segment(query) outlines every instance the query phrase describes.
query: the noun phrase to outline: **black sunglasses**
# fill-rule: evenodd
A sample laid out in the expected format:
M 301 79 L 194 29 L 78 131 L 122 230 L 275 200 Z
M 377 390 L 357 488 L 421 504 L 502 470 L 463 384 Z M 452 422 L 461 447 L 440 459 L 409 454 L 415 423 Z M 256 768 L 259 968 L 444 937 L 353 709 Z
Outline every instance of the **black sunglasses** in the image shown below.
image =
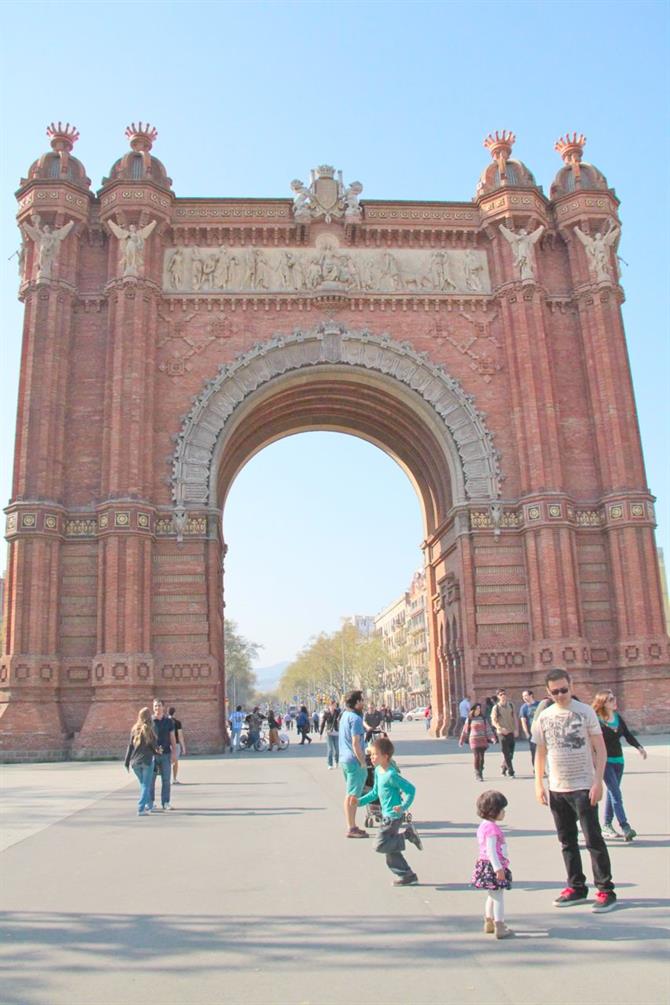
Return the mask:
M 549 689 L 551 695 L 556 696 L 565 694 L 569 693 L 569 687 L 563 687 L 561 688 L 553 689 Z

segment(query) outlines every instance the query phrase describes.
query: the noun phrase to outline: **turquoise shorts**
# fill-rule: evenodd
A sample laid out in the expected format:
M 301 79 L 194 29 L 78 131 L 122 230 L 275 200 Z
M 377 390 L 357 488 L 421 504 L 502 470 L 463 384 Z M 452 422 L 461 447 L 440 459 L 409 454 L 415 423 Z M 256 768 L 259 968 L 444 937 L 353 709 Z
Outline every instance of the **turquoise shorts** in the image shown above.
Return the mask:
M 345 762 L 341 764 L 346 784 L 346 795 L 360 797 L 367 778 L 367 768 L 362 766 L 357 762 Z

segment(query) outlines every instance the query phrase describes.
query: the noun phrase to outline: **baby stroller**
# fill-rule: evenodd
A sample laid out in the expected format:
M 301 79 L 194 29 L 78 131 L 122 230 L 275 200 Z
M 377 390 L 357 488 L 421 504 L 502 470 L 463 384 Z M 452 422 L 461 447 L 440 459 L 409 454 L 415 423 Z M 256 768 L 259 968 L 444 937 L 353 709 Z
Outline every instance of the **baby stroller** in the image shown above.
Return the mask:
M 381 824 L 382 818 L 381 804 L 378 799 L 365 806 L 366 813 L 364 824 L 365 828 L 372 828 Z M 370 747 L 368 744 L 365 753 L 367 776 L 363 790 L 363 794 L 367 794 L 374 786 L 374 774 L 375 770 L 371 760 Z M 412 813 L 408 811 L 403 814 L 402 819 L 403 823 L 410 823 L 412 819 Z M 386 732 L 379 730 L 374 730 L 372 734 L 372 738 L 379 736 L 387 736 Z

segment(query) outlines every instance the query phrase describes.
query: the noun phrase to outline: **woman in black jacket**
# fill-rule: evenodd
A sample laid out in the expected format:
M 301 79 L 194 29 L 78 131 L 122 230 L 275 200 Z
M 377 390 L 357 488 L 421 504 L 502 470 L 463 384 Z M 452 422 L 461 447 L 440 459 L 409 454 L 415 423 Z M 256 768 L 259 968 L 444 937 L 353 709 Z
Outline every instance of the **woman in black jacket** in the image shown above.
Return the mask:
M 644 748 L 629 730 L 622 716 L 618 713 L 616 696 L 610 690 L 598 692 L 595 697 L 592 705 L 599 719 L 607 752 L 607 760 L 604 775 L 604 783 L 607 789 L 605 808 L 605 821 L 602 830 L 603 836 L 607 838 L 616 838 L 621 837 L 613 827 L 614 814 L 622 829 L 624 839 L 631 842 L 637 833 L 630 825 L 626 816 L 621 793 L 621 781 L 624 769 L 624 762 L 621 737 L 625 738 L 628 744 L 636 748 L 642 757 L 646 760 L 647 754 Z
M 147 706 L 139 711 L 137 720 L 132 729 L 125 759 L 126 770 L 132 767 L 140 785 L 140 796 L 138 802 L 138 817 L 151 813 L 151 781 L 154 763 L 154 757 L 159 751 L 156 745 L 156 735 L 153 729 L 151 711 Z

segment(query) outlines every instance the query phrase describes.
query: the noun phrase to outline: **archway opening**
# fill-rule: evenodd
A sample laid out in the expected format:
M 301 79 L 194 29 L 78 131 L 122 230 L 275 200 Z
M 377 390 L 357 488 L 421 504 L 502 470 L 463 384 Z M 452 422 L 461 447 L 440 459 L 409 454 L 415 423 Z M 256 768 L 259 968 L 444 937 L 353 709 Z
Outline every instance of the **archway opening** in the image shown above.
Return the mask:
M 225 562 L 225 618 L 236 625 L 236 634 L 263 646 L 255 662 L 258 691 L 272 693 L 287 666 L 320 635 L 335 639 L 345 622 L 358 625 L 363 638 L 373 631 L 371 619 L 389 605 L 401 602 L 423 564 L 421 509 L 412 483 L 388 455 L 360 438 L 331 432 L 310 432 L 284 437 L 256 453 L 237 474 L 223 510 L 223 530 L 228 549 Z M 390 705 L 392 689 L 395 705 L 408 707 L 408 693 L 428 692 L 428 650 L 425 591 L 422 604 L 418 604 L 412 627 L 424 632 L 410 659 L 399 643 L 390 651 L 391 638 L 379 639 L 374 649 L 385 647 L 384 674 L 374 681 L 376 700 Z M 234 704 L 240 692 L 232 667 L 226 669 L 228 700 Z M 339 694 L 342 676 L 333 670 Z

